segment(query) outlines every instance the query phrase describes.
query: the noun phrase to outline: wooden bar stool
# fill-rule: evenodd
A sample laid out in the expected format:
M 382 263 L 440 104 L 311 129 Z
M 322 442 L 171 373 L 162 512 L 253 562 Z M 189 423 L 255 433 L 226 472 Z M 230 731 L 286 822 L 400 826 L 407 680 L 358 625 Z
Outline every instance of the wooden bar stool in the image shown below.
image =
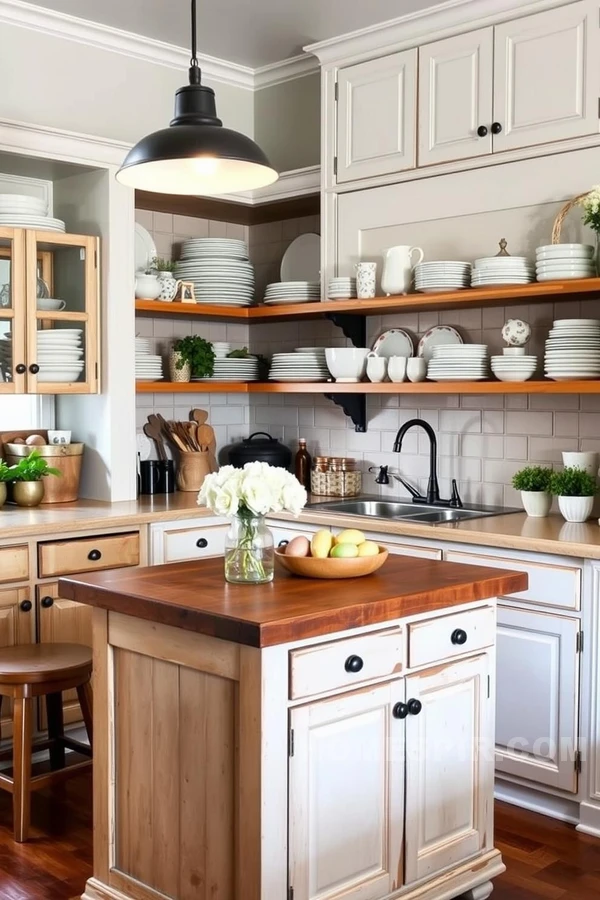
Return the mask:
M 10 697 L 13 702 L 13 776 L 0 774 L 0 788 L 13 793 L 14 837 L 17 842 L 27 841 L 30 819 L 31 793 L 91 766 L 91 759 L 65 767 L 65 749 L 72 749 L 91 758 L 92 728 L 92 694 L 90 680 L 92 669 L 92 653 L 90 648 L 76 644 L 33 644 L 0 650 L 0 709 L 3 697 Z M 76 689 L 90 743 L 90 747 L 64 735 L 62 691 Z M 32 744 L 33 714 L 33 699 L 45 695 L 48 720 L 48 739 Z M 32 752 L 49 749 L 51 771 L 32 777 Z

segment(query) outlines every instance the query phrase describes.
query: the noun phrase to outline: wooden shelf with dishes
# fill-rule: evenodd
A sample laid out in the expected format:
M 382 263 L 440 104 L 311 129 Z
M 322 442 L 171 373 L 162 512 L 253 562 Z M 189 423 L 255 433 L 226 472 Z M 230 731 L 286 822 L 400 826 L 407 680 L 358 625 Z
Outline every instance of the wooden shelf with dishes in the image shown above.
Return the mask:
M 479 394 L 600 394 L 600 384 L 600 380 L 566 381 L 557 382 L 549 380 L 517 382 L 484 381 L 476 382 L 367 383 L 346 383 L 328 382 L 306 383 L 272 382 L 221 382 L 199 381 L 183 383 L 160 382 L 136 382 L 137 393 L 280 393 L 327 394 Z

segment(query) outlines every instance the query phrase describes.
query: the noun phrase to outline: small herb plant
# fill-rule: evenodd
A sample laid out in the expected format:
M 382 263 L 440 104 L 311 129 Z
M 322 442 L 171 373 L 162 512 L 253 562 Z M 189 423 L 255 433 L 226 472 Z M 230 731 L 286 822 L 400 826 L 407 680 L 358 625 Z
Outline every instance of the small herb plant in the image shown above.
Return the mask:
M 152 260 L 152 270 L 160 272 L 168 272 L 173 273 L 176 267 L 176 263 L 170 260 L 166 260 L 155 256 Z
M 515 489 L 520 491 L 535 492 L 549 492 L 553 471 L 550 467 L 534 466 L 527 466 L 515 473 L 512 480 L 512 484 Z
M 215 355 L 213 346 L 210 342 L 199 336 L 187 336 L 178 340 L 174 343 L 173 350 L 179 354 L 179 358 L 176 363 L 176 369 L 182 369 L 185 363 L 190 363 L 191 375 L 195 377 L 205 377 L 213 375 Z
M 44 477 L 50 475 L 61 476 L 60 470 L 49 466 L 45 459 L 40 455 L 39 451 L 33 450 L 28 456 L 20 460 L 18 464 L 8 467 L 6 472 L 2 480 L 13 482 L 26 482 L 39 481 Z
M 584 470 L 574 467 L 566 467 L 562 472 L 553 472 L 551 479 L 550 486 L 551 493 L 556 496 L 571 497 L 587 497 L 596 495 L 598 488 L 595 477 L 594 477 Z
M 9 468 L 4 461 L 0 460 L 0 483 L 9 481 L 10 479 L 8 475 L 9 471 Z

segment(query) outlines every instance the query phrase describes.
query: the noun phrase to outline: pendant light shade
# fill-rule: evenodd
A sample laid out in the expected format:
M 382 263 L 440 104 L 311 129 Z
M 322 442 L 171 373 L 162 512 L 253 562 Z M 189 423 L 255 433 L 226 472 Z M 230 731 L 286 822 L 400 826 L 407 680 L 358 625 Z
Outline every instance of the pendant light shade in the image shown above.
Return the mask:
M 192 0 L 192 58 L 189 73 L 189 84 L 179 89 L 175 97 L 175 115 L 168 127 L 142 138 L 129 152 L 116 176 L 118 181 L 137 190 L 173 194 L 206 195 L 210 196 L 259 188 L 277 181 L 278 173 L 270 165 L 266 155 L 254 141 L 240 133 L 223 127 L 221 120 L 217 117 L 214 90 L 201 84 L 201 76 L 196 55 L 196 43 L 195 0 Z

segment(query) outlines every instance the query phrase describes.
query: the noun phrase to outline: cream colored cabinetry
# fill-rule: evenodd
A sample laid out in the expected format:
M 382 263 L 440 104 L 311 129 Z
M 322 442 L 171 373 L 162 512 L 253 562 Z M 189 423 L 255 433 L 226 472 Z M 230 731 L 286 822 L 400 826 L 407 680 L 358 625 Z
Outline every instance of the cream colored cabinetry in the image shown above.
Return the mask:
M 150 560 L 153 565 L 189 560 L 200 559 L 223 555 L 224 551 L 225 538 L 229 525 L 225 520 L 213 518 L 202 520 L 188 520 L 181 522 L 175 522 L 168 525 L 160 524 L 153 524 L 150 528 Z
M 0 588 L 0 653 L 4 648 L 35 642 L 35 610 L 31 598 L 29 585 Z M 1 702 L 0 735 L 4 738 L 12 733 L 12 701 L 5 696 Z

